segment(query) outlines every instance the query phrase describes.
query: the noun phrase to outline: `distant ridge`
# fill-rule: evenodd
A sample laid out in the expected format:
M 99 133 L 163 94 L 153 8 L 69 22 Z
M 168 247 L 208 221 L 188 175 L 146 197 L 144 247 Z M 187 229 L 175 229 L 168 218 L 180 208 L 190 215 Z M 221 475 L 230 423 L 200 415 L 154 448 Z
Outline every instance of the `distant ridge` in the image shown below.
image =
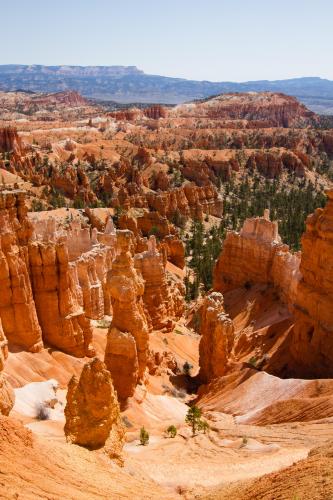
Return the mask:
M 273 81 L 263 80 L 238 83 L 232 82 L 221 82 L 199 81 L 146 74 L 135 66 L 69 66 L 13 65 L 0 65 L 0 90 L 19 90 L 38 92 L 58 92 L 66 90 L 77 90 L 82 96 L 106 101 L 110 100 L 122 103 L 136 102 L 141 103 L 155 103 L 175 104 L 227 92 L 267 91 L 280 92 L 294 96 L 315 112 L 325 114 L 333 114 L 333 82 L 319 77 L 307 77 Z

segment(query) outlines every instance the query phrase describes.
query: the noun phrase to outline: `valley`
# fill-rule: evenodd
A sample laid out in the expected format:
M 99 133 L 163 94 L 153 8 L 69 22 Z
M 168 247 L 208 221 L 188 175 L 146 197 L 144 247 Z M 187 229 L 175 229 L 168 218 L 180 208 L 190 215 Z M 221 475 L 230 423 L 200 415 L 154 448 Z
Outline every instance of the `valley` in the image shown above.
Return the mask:
M 153 105 L 112 109 L 83 97 L 78 91 L 63 91 L 54 93 L 1 91 L 0 100 L 0 498 L 141 499 L 327 499 L 332 498 L 333 362 L 333 129 L 329 122 L 293 97 L 277 92 L 233 92 L 173 106 Z M 187 416 L 192 407 L 199 414 L 193 433 Z M 144 443 L 142 429 L 149 434 Z

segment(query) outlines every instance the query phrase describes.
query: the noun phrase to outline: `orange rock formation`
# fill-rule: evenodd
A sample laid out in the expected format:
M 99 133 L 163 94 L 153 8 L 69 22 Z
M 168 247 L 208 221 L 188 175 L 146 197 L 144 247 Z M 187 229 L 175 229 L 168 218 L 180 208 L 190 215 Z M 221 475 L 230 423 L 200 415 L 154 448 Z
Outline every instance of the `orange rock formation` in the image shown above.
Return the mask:
M 14 403 L 15 398 L 13 390 L 6 378 L 1 372 L 3 371 L 5 361 L 8 356 L 8 343 L 5 336 L 3 332 L 2 325 L 0 319 L 0 414 L 5 415 L 9 415 Z
M 217 292 L 212 292 L 204 298 L 203 303 L 200 309 L 200 327 L 199 329 L 201 336 L 199 347 L 199 360 L 200 368 L 199 377 L 201 382 L 206 383 L 217 377 L 223 376 L 226 372 L 234 340 L 234 327 L 232 321 L 224 310 L 224 302 L 222 294 Z
M 75 444 L 91 449 L 97 449 L 106 446 L 106 451 L 112 458 L 119 458 L 123 447 L 124 433 L 120 418 L 120 410 L 115 391 L 114 390 L 110 373 L 106 368 L 105 364 L 96 357 L 88 363 L 84 365 L 80 378 L 73 376 L 68 385 L 67 400 L 65 411 L 66 423 L 64 429 L 67 440 Z
M 22 142 L 18 134 L 16 129 L 11 127 L 0 128 L 0 153 L 12 152 L 17 153 L 21 153 L 23 148 Z
M 33 291 L 38 317 L 42 328 L 43 338 L 45 342 L 66 352 L 81 357 L 95 355 L 91 346 L 92 332 L 90 322 L 86 316 L 80 302 L 81 294 L 76 267 L 69 262 L 68 249 L 64 242 L 50 243 L 49 244 L 34 242 L 29 247 L 29 256 Z
M 144 290 L 144 281 L 134 268 L 134 261 L 130 251 L 133 234 L 127 230 L 117 231 L 117 241 L 119 252 L 108 275 L 108 285 L 113 311 L 113 316 L 108 335 L 105 357 L 105 362 L 111 374 L 119 399 L 123 401 L 133 394 L 136 385 L 143 377 L 147 365 L 148 347 L 148 326 L 143 306 L 142 297 Z
M 271 284 L 277 288 L 285 302 L 290 302 L 295 293 L 299 274 L 299 254 L 290 254 L 288 246 L 283 244 L 278 233 L 278 223 L 270 221 L 268 209 L 263 216 L 246 220 L 240 232 L 229 231 L 225 240 L 222 251 L 214 269 L 214 289 L 223 293 L 241 286 L 250 286 L 256 283 Z
M 143 297 L 143 302 L 151 320 L 151 324 L 154 329 L 172 328 L 172 318 L 179 319 L 184 310 L 185 306 L 179 308 L 178 300 L 183 301 L 183 293 L 181 296 L 179 288 L 168 283 L 167 279 L 167 275 L 163 261 L 162 255 L 157 251 L 155 237 L 151 236 L 148 243 L 148 250 L 135 256 L 135 266 L 140 272 L 145 282 Z M 176 307 L 174 303 L 176 300 Z
M 1 191 L 0 196 L 0 315 L 5 335 L 10 343 L 32 351 L 38 351 L 42 346 L 41 331 L 37 317 L 30 281 L 29 272 L 28 243 L 33 230 L 26 216 L 27 210 L 25 203 L 25 195 L 23 191 L 16 190 L 14 191 Z
M 327 191 L 328 203 L 324 209 L 317 209 L 314 214 L 308 217 L 306 224 L 306 231 L 302 238 L 302 248 L 300 270 L 302 276 L 298 284 L 294 306 L 295 323 L 292 347 L 292 352 L 304 376 L 315 375 L 323 377 L 333 377 L 333 371 L 333 237 L 333 190 Z

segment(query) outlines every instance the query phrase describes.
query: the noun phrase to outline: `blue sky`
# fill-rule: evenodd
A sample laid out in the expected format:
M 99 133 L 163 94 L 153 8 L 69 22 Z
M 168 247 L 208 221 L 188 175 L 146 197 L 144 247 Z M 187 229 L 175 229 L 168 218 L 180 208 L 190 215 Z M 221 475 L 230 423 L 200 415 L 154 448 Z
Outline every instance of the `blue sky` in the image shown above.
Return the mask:
M 333 0 L 116 0 L 0 0 L 1 27 L 0 32 L 0 64 L 39 64 L 56 65 L 60 64 L 83 65 L 136 65 L 147 73 L 215 81 L 237 81 L 288 78 L 302 76 L 319 76 L 333 80 Z

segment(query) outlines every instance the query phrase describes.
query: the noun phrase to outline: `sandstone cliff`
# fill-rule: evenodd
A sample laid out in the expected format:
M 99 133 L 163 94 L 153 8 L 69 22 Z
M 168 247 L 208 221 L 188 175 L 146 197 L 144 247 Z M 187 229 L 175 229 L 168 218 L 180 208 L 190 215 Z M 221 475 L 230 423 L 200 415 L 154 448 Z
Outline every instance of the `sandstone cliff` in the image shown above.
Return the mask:
M 120 458 L 124 439 L 124 430 L 120 418 L 120 411 L 116 394 L 114 390 L 110 373 L 102 361 L 97 358 L 84 365 L 80 378 L 73 376 L 68 385 L 67 400 L 65 411 L 66 423 L 64 429 L 67 440 L 74 443 L 92 450 L 101 448 L 105 445 L 105 450 L 111 458 Z
M 222 120 L 244 120 L 265 122 L 261 126 L 282 127 L 288 127 L 312 123 L 316 121 L 316 115 L 298 102 L 296 98 L 281 93 L 265 92 L 254 92 L 252 93 L 238 93 L 222 94 L 215 97 L 203 100 L 196 103 L 183 104 L 174 108 L 171 113 L 173 116 L 202 118 L 203 117 Z
M 299 254 L 292 254 L 289 250 L 288 246 L 283 244 L 278 233 L 278 223 L 270 221 L 268 209 L 263 216 L 246 220 L 240 232 L 228 231 L 222 250 L 214 270 L 214 289 L 223 293 L 244 285 L 248 287 L 257 283 L 274 285 L 285 302 L 290 302 L 294 296 L 299 276 Z
M 32 228 L 26 216 L 27 212 L 24 192 L 19 190 L 0 192 L 0 312 L 0 317 L 6 337 L 10 343 L 32 351 L 38 351 L 42 346 L 41 331 L 37 317 L 31 286 L 29 272 L 28 243 L 32 232 Z
M 8 416 L 14 404 L 15 398 L 14 392 L 12 388 L 6 378 L 2 373 L 4 366 L 5 361 L 8 356 L 8 343 L 5 336 L 3 332 L 2 325 L 0 319 L 0 414 Z
M 102 319 L 104 314 L 111 314 L 111 304 L 107 281 L 107 273 L 111 268 L 116 249 L 116 235 L 111 218 L 106 221 L 104 232 L 98 232 L 96 228 L 82 227 L 80 220 L 72 220 L 66 230 L 62 225 L 58 227 L 56 219 L 52 216 L 46 219 L 32 218 L 34 233 L 34 239 L 29 246 L 30 268 L 34 298 L 45 341 L 50 344 L 64 351 L 77 356 L 93 355 L 94 353 L 90 345 L 92 332 L 90 323 L 90 319 Z
M 302 248 L 300 270 L 302 277 L 298 284 L 296 294 L 294 311 L 295 319 L 294 335 L 291 349 L 303 375 L 308 376 L 333 377 L 333 371 L 333 244 L 333 189 L 327 192 L 328 202 L 324 209 L 317 209 L 315 213 L 307 218 L 306 231 L 302 238 Z
M 82 305 L 82 294 L 75 265 L 69 262 L 68 249 L 65 244 L 60 242 L 49 244 L 34 242 L 29 247 L 29 255 L 33 292 L 38 316 L 43 334 L 43 338 L 45 342 L 66 352 L 80 357 L 93 355 L 94 351 L 91 346 L 92 332 L 89 320 L 86 318 Z

